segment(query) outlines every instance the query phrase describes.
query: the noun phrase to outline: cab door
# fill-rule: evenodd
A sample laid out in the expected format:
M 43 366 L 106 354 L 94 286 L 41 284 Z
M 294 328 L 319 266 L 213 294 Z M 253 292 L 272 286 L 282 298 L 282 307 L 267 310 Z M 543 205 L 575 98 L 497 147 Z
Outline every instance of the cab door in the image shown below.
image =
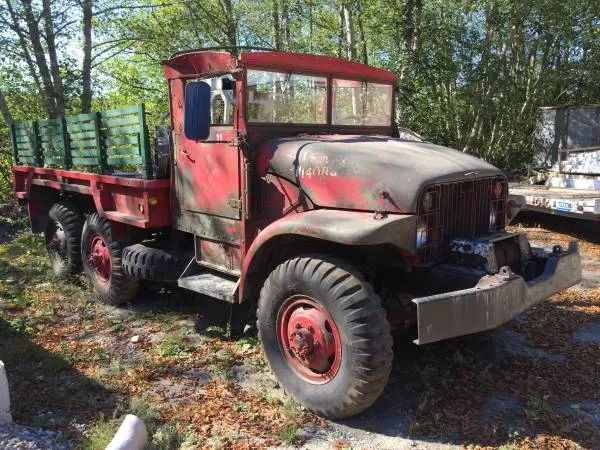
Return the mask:
M 206 224 L 212 224 L 209 228 L 218 229 L 219 218 L 240 220 L 240 158 L 233 121 L 233 97 L 235 90 L 224 89 L 221 78 L 205 80 L 211 85 L 211 125 L 209 138 L 204 141 L 196 141 L 188 139 L 183 132 L 185 79 L 172 80 L 171 87 L 174 152 L 174 176 L 175 180 L 174 199 L 176 216 L 172 222 L 178 224 L 179 229 L 199 235 L 207 235 Z

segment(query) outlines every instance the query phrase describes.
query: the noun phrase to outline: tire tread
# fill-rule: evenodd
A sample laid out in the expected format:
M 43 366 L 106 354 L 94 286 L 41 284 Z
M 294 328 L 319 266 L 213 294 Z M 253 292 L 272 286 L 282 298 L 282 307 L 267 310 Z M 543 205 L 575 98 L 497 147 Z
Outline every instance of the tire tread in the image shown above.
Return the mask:
M 386 385 L 391 372 L 393 356 L 391 329 L 380 299 L 371 285 L 353 268 L 338 259 L 319 255 L 297 257 L 280 264 L 268 277 L 261 291 L 257 310 L 259 338 L 263 342 L 261 318 L 268 317 L 267 310 L 273 300 L 274 286 L 282 284 L 292 274 L 306 276 L 326 289 L 335 300 L 341 314 L 347 321 L 348 331 L 352 341 L 352 346 L 358 350 L 352 356 L 355 362 L 352 370 L 350 383 L 343 398 L 328 399 L 328 407 L 315 408 L 305 405 L 309 409 L 318 415 L 330 418 L 344 418 L 357 414 L 370 406 L 379 397 Z M 267 361 L 272 371 L 274 370 L 267 356 Z M 302 398 L 296 399 L 302 403 Z

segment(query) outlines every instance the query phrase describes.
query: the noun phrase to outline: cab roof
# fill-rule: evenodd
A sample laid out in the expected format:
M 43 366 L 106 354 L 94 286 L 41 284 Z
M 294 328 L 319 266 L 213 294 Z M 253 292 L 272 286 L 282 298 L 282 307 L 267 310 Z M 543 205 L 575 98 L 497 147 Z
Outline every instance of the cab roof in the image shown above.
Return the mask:
M 164 75 L 167 79 L 203 77 L 231 72 L 237 70 L 242 67 L 268 70 L 314 74 L 329 74 L 333 76 L 356 79 L 364 79 L 389 83 L 394 82 L 398 77 L 392 72 L 340 58 L 310 54 L 278 51 L 240 52 L 236 58 L 231 52 L 223 51 L 192 50 L 184 52 L 177 53 L 169 59 L 162 62 L 164 69 Z

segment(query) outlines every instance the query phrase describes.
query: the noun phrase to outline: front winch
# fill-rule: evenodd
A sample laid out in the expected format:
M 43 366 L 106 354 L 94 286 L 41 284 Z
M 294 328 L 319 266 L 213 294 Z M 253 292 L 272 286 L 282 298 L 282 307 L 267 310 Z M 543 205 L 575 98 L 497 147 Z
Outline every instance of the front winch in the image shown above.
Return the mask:
M 489 274 L 497 274 L 502 266 L 509 266 L 513 272 L 520 274 L 525 272 L 524 268 L 530 261 L 532 257 L 531 250 L 526 236 L 521 233 L 516 234 L 506 233 L 499 233 L 484 238 L 474 239 L 455 239 L 451 241 L 450 248 L 449 263 L 474 269 Z

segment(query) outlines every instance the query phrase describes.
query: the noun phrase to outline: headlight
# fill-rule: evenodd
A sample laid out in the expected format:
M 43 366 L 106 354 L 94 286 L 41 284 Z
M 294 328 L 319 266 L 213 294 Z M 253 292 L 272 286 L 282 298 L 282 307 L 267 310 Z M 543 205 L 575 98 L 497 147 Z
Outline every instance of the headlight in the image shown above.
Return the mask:
M 489 222 L 489 231 L 493 231 L 497 224 L 497 212 L 495 207 L 493 203 L 490 205 Z
M 421 220 L 418 224 L 416 229 L 417 233 L 416 238 L 416 244 L 417 248 L 420 248 L 427 244 L 428 236 L 428 229 L 426 223 Z

